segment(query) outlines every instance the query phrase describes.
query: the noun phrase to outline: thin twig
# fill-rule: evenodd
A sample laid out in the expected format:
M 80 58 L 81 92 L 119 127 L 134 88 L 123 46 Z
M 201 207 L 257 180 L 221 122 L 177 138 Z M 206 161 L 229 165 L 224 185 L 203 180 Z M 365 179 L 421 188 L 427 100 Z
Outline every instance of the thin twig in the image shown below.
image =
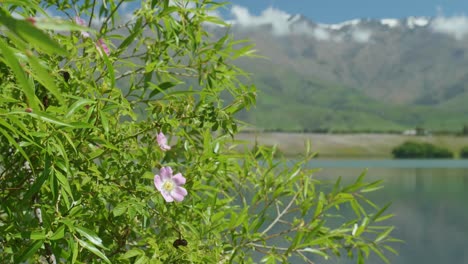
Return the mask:
M 300 251 L 296 252 L 301 256 L 302 256 L 305 261 L 307 261 L 307 263 L 312 264 L 316 264 L 306 256 Z
M 56 258 L 49 243 L 45 242 L 47 243 L 44 243 L 46 252 L 46 258 L 48 263 L 51 264 L 57 264 Z M 43 224 L 42 211 L 39 205 L 36 205 L 34 209 L 34 211 L 36 218 L 37 218 L 41 229 L 43 229 Z M 40 202 L 39 198 L 39 194 L 36 194 L 33 199 L 34 203 L 37 204 Z
M 88 23 L 88 27 L 91 27 L 92 22 L 94 14 L 95 7 L 96 3 L 96 0 L 93 0 L 93 2 L 90 18 Z
M 296 193 L 292 198 L 288 205 L 285 207 L 281 213 L 277 215 L 277 217 L 273 221 L 261 234 L 262 236 L 266 234 L 270 229 L 274 227 L 284 214 L 286 214 L 290 207 L 292 206 L 298 195 L 298 193 Z
M 124 1 L 125 0 L 121 0 L 115 7 L 111 12 L 110 15 L 107 16 L 105 20 L 102 24 L 100 29 L 99 32 L 100 34 L 104 33 L 101 31 L 104 29 L 104 25 L 107 29 L 107 23 L 108 23 L 110 19 L 118 9 L 120 6 Z

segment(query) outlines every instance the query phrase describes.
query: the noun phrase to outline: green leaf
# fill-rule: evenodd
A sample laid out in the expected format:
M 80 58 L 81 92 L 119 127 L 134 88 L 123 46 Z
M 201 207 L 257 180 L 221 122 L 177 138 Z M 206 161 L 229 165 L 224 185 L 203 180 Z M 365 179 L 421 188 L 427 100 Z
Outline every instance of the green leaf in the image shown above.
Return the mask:
M 375 241 L 377 243 L 384 239 L 393 231 L 394 227 L 389 227 L 388 229 L 377 237 Z
M 94 104 L 94 101 L 89 99 L 81 98 L 80 99 L 73 103 L 68 110 L 66 115 L 63 117 L 66 119 L 70 118 L 75 112 L 75 111 L 83 106 L 90 105 Z
M 0 24 L 2 24 L 17 35 L 19 36 L 31 45 L 46 52 L 50 55 L 57 55 L 68 56 L 67 51 L 62 48 L 58 43 L 51 39 L 48 35 L 37 28 L 31 23 L 29 21 L 16 19 L 10 16 L 7 11 L 0 7 Z
M 39 28 L 44 30 L 63 31 L 86 31 L 91 33 L 95 33 L 97 31 L 94 29 L 89 27 L 83 26 L 77 24 L 73 21 L 65 20 L 54 17 L 55 18 L 41 18 L 36 21 L 34 25 Z
M 18 150 L 25 159 L 31 164 L 31 162 L 28 155 L 25 152 L 22 147 L 18 144 L 14 138 L 10 136 L 10 134 L 5 131 L 6 130 L 0 128 L 0 133 L 3 134 L 10 144 L 14 146 L 16 150 Z M 0 120 L 0 124 L 2 124 L 3 120 Z
M 307 252 L 319 255 L 325 258 L 326 259 L 330 258 L 329 257 L 326 253 L 320 250 L 308 247 L 308 248 L 301 249 L 302 252 Z
M 37 177 L 34 183 L 31 188 L 27 191 L 24 197 L 25 200 L 29 200 L 32 196 L 39 192 L 45 181 L 48 179 L 50 170 L 50 159 L 48 155 L 47 154 L 44 158 L 45 162 L 45 165 L 43 170 L 39 177 Z
M 35 231 L 31 232 L 30 239 L 33 240 L 41 240 L 45 239 L 46 235 L 44 231 L 45 230 L 40 230 L 42 231 Z
M 75 230 L 83 236 L 87 238 L 90 242 L 99 247 L 104 248 L 101 238 L 99 238 L 95 232 L 86 228 L 82 227 L 75 227 Z
M 235 50 L 235 52 L 232 58 L 232 59 L 236 59 L 240 57 L 252 55 L 256 52 L 254 49 L 251 49 L 256 45 L 254 44 L 249 44 L 251 45 L 247 45 L 237 50 Z
M 314 215 L 314 218 L 318 217 L 321 213 L 322 214 L 325 201 L 326 201 L 324 193 L 320 192 L 319 197 L 319 201 L 318 201 Z
M 133 28 L 135 30 L 128 37 L 124 39 L 120 45 L 119 44 L 118 50 L 122 50 L 128 47 L 135 39 L 140 33 L 142 30 L 141 26 L 142 24 L 142 18 L 139 18 L 136 22 Z
M 71 242 L 68 242 L 72 244 L 71 249 L 72 247 L 72 260 L 71 262 L 72 264 L 76 262 L 78 256 L 79 250 L 78 244 L 79 245 L 75 240 L 71 239 L 69 241 Z
M 390 262 L 387 257 L 385 257 L 381 251 L 377 248 L 375 246 L 371 245 L 370 248 L 373 252 L 377 254 L 385 263 L 390 263 Z
M 119 216 L 123 214 L 127 211 L 128 207 L 128 204 L 126 203 L 119 203 L 113 210 L 113 215 L 115 216 Z
M 54 78 L 48 71 L 48 69 L 42 64 L 40 62 L 35 56 L 28 56 L 28 60 L 33 71 L 31 72 L 34 77 L 53 95 L 56 97 L 60 104 L 64 104 L 64 100 L 57 86 L 55 85 Z
M 20 64 L 16 57 L 15 57 L 13 52 L 5 43 L 1 37 L 0 39 L 0 50 L 2 54 L 5 59 L 3 60 L 7 66 L 9 66 L 15 75 L 15 76 L 25 95 L 28 100 L 29 106 L 34 110 L 38 110 L 38 100 L 35 94 L 34 88 L 31 83 L 27 79 L 27 77 Z
M 65 225 L 61 225 L 52 235 L 49 239 L 52 240 L 56 240 L 61 239 L 64 237 L 65 233 L 64 230 L 65 232 Z
M 160 83 L 157 85 L 150 83 L 148 85 L 155 89 L 150 93 L 149 98 L 151 98 L 156 95 L 160 93 L 164 93 L 164 91 L 173 87 L 181 83 L 166 82 L 162 82 L 164 83 Z
M 140 249 L 132 249 L 128 251 L 125 254 L 119 258 L 124 259 L 128 259 L 136 256 L 143 255 L 144 255 L 144 252 Z
M 148 263 L 149 260 L 148 257 L 144 256 L 146 255 L 141 255 L 143 256 L 139 256 L 141 257 L 137 259 L 134 264 L 143 264 Z
M 372 217 L 372 221 L 376 221 L 376 219 L 377 219 L 390 207 L 391 203 L 389 203 L 383 207 Z
M 104 133 L 107 137 L 109 133 L 109 123 L 108 119 L 106 115 L 106 112 L 99 110 L 100 117 L 102 126 L 104 130 Z
M 39 248 L 41 248 L 44 242 L 43 240 L 38 240 L 32 244 L 20 254 L 18 259 L 15 260 L 16 263 L 20 263 L 25 261 L 31 258 L 36 252 Z
M 102 57 L 106 65 L 108 71 L 108 75 L 107 75 L 110 80 L 111 83 L 110 86 L 112 89 L 115 88 L 116 79 L 115 78 L 115 72 L 112 64 L 109 58 L 105 52 L 102 52 Z
M 94 254 L 102 259 L 107 263 L 111 264 L 110 260 L 108 259 L 104 253 L 103 253 L 97 248 L 91 244 L 90 244 L 85 241 L 78 239 L 76 239 L 82 247 L 83 247 L 90 251 Z
M 55 170 L 55 175 L 60 184 L 71 197 L 73 198 L 73 196 L 69 183 L 68 179 L 59 171 L 57 170 Z
M 15 111 L 16 112 L 12 112 L 9 114 L 14 114 L 29 115 L 33 117 L 34 118 L 39 119 L 46 122 L 54 124 L 63 126 L 68 127 L 77 128 L 71 124 L 67 123 L 64 122 L 49 114 L 42 111 L 31 112 L 31 113 Z
M 376 219 L 375 220 L 376 223 L 384 221 L 390 218 L 394 217 L 394 214 L 387 214 L 389 215 L 385 215 Z

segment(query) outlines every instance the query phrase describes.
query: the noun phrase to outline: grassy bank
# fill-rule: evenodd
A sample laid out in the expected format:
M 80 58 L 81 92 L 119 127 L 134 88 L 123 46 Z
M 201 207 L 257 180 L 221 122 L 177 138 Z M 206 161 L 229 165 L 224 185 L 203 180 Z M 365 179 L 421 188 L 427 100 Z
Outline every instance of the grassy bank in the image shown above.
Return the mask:
M 320 157 L 325 157 L 386 158 L 392 158 L 391 152 L 393 148 L 408 140 L 431 143 L 435 145 L 448 148 L 458 157 L 460 151 L 463 146 L 468 146 L 468 137 L 464 137 L 452 135 L 411 136 L 394 134 L 326 134 L 304 133 L 274 133 L 252 132 L 250 133 L 241 133 L 236 136 L 237 140 L 247 141 L 252 146 L 257 142 L 262 145 L 277 145 L 282 153 L 292 156 L 304 153 L 307 141 L 311 141 L 312 150 L 318 153 Z

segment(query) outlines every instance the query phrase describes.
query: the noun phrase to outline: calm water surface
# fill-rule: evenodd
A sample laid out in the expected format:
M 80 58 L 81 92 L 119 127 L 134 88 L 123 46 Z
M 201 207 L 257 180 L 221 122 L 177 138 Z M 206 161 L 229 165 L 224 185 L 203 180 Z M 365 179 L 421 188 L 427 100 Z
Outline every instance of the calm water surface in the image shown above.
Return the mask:
M 385 189 L 369 194 L 371 199 L 382 206 L 391 200 L 392 204 L 388 212 L 394 213 L 395 217 L 388 221 L 388 224 L 396 226 L 394 236 L 405 241 L 405 244 L 395 244 L 394 248 L 400 252 L 400 256 L 395 256 L 391 253 L 387 254 L 391 263 L 425 263 L 429 264 L 452 263 L 468 263 L 468 160 L 314 160 L 310 166 L 323 169 L 314 175 L 319 178 L 332 180 L 339 176 L 353 180 L 367 167 L 368 180 L 384 179 Z M 340 260 L 334 260 L 325 263 L 354 263 L 354 261 Z M 384 263 L 373 258 L 366 263 Z

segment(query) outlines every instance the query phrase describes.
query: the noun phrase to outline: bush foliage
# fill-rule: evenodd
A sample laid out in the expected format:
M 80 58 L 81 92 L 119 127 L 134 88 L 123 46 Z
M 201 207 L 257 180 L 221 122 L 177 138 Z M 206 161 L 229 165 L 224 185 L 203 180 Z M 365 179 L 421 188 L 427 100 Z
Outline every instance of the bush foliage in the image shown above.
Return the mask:
M 393 149 L 392 153 L 395 158 L 453 158 L 453 153 L 449 149 L 437 146 L 430 143 L 421 142 L 407 141 Z
M 238 123 L 233 117 L 235 113 L 254 104 L 256 96 L 255 87 L 239 81 L 247 75 L 231 63 L 234 59 L 252 54 L 251 46 L 244 42 L 234 42 L 229 34 L 229 28 L 216 14 L 217 3 L 209 1 L 127 1 L 33 1 L 5 0 L 0 7 L 0 24 L 4 30 L 0 36 L 0 201 L 0 263 L 210 263 L 287 262 L 294 258 L 310 262 L 319 258 L 345 254 L 362 262 L 372 253 L 386 260 L 386 252 L 395 252 L 388 244 L 396 240 L 390 236 L 394 227 L 382 225 L 391 215 L 385 213 L 388 206 L 378 207 L 363 195 L 380 188 L 380 182 L 366 183 L 363 175 L 352 184 L 341 186 L 339 179 L 333 187 L 316 180 L 307 164 L 312 155 L 307 152 L 303 159 L 292 162 L 274 158 L 272 149 L 260 148 L 261 154 L 237 151 L 239 142 L 234 141 Z M 354 213 L 337 219 L 340 208 L 350 208 Z M 217 34 L 210 33 L 215 27 Z
M 463 158 L 468 158 L 468 146 L 463 147 L 460 151 L 460 157 Z

